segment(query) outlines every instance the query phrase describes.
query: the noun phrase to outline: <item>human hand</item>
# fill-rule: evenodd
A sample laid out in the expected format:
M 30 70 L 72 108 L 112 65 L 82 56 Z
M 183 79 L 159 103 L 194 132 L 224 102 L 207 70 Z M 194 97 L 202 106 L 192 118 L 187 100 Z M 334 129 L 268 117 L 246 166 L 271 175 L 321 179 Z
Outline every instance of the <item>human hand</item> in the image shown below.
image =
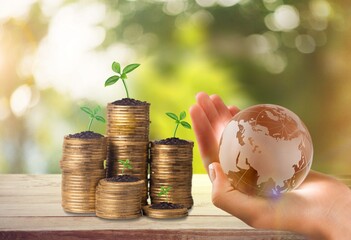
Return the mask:
M 190 108 L 190 114 L 193 122 L 193 126 L 196 136 L 199 147 L 201 157 L 203 161 L 204 166 L 208 171 L 208 165 L 212 162 L 219 162 L 219 143 L 221 135 L 226 125 L 229 121 L 239 110 L 236 106 L 232 106 L 228 107 L 224 104 L 221 98 L 217 95 L 208 96 L 207 94 L 202 92 L 196 95 L 197 104 L 196 104 Z
M 345 185 L 331 177 L 315 172 L 311 171 L 305 180 L 298 189 L 284 194 L 278 199 L 271 199 L 254 196 L 249 196 L 234 189 L 230 183 L 218 162 L 219 139 L 223 130 L 227 123 L 239 110 L 235 107 L 226 107 L 220 98 L 215 95 L 210 97 L 204 93 L 199 93 L 196 98 L 198 103 L 190 108 L 190 113 L 204 165 L 208 171 L 212 182 L 212 200 L 215 206 L 239 218 L 251 226 L 257 228 L 283 230 L 293 231 L 307 236 L 314 239 L 351 239 L 351 190 Z

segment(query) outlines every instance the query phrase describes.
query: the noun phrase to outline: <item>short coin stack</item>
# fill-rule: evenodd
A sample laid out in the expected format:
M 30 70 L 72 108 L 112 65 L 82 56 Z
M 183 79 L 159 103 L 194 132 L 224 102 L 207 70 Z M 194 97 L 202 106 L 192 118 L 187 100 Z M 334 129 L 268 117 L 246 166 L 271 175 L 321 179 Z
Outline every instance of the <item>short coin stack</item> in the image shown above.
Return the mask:
M 148 206 L 144 206 L 143 209 L 145 215 L 151 218 L 162 219 L 166 219 L 179 218 L 186 217 L 188 214 L 188 209 L 186 208 L 168 209 L 153 209 L 149 204 Z
M 194 143 L 183 140 L 183 144 L 171 145 L 162 143 L 155 141 L 151 143 L 151 163 L 150 186 L 150 196 L 152 204 L 169 201 L 173 203 L 182 205 L 190 210 L 193 204 L 193 199 L 191 194 L 192 180 L 192 169 L 193 147 Z M 173 187 L 169 193 L 169 196 L 158 196 L 161 190 L 161 187 L 167 187 L 169 186 Z
M 103 165 L 103 162 L 106 158 L 107 141 L 105 137 L 91 138 L 73 138 L 69 136 L 64 136 L 63 153 L 63 157 L 60 163 L 62 171 L 62 206 L 65 211 L 76 213 L 86 213 L 95 212 L 95 193 L 96 187 L 100 179 L 104 178 L 105 172 Z
M 107 177 L 112 177 L 121 174 L 122 168 L 123 166 L 117 161 L 129 159 L 133 169 L 127 169 L 124 173 L 132 175 L 144 180 L 145 187 L 142 191 L 142 204 L 147 205 L 147 190 L 148 186 L 147 177 L 148 148 L 149 142 L 149 127 L 150 123 L 149 116 L 149 112 L 150 104 L 148 103 L 132 99 L 123 99 L 113 103 L 109 103 L 107 107 L 107 114 L 108 126 L 107 126 L 108 144 Z
M 99 217 L 109 219 L 127 219 L 136 218 L 141 216 L 141 191 L 144 185 L 144 180 L 140 180 L 135 182 L 118 182 L 110 181 L 110 178 L 100 180 L 96 190 L 96 215 Z

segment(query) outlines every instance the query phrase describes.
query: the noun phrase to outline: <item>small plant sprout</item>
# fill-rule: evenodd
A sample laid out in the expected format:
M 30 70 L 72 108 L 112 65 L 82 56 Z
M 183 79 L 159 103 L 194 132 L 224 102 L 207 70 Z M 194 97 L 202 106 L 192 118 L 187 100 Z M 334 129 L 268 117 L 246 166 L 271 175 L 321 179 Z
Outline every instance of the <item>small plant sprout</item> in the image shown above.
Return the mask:
M 191 125 L 187 122 L 183 120 L 186 116 L 186 112 L 184 111 L 182 111 L 179 116 L 179 118 L 176 114 L 169 112 L 167 112 L 166 115 L 174 120 L 175 120 L 176 125 L 173 136 L 175 138 L 177 130 L 178 130 L 179 124 L 180 124 L 184 127 L 188 129 L 191 129 Z
M 118 160 L 119 163 L 123 165 L 122 172 L 122 176 L 124 173 L 125 169 L 132 169 L 132 166 L 129 160 L 130 159 L 125 159 L 127 160 Z
M 129 94 L 127 86 L 125 81 L 127 78 L 127 74 L 131 72 L 141 65 L 139 64 L 130 64 L 126 66 L 122 71 L 120 63 L 116 62 L 113 62 L 112 66 L 112 70 L 117 74 L 108 78 L 105 82 L 105 87 L 108 86 L 115 84 L 120 78 L 122 81 L 126 92 L 127 98 L 129 98 Z
M 166 197 L 167 200 L 165 201 L 169 202 L 169 193 L 172 188 L 171 186 L 165 187 L 166 186 L 161 186 L 160 192 L 159 192 L 157 196 L 166 196 Z
M 90 121 L 88 127 L 88 131 L 90 131 L 93 120 L 96 119 L 96 120 L 104 123 L 106 122 L 104 118 L 103 117 L 98 115 L 98 113 L 101 109 L 100 106 L 95 107 L 93 110 L 88 107 L 84 107 L 86 106 L 80 108 L 80 109 L 89 115 Z

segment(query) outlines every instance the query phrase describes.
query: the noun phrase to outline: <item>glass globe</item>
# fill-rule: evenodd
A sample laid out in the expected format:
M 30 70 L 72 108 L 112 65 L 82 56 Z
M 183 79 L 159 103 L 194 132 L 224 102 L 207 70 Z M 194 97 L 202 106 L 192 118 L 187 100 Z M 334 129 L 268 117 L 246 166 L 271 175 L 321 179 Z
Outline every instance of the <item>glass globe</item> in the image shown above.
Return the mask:
M 222 134 L 219 149 L 219 155 L 220 163 L 234 188 L 246 194 L 273 197 L 296 188 L 303 182 L 309 171 L 312 163 L 313 153 L 313 149 L 312 140 L 307 128 L 297 115 L 291 111 L 281 106 L 269 104 L 260 104 L 245 109 L 236 114 L 227 125 Z

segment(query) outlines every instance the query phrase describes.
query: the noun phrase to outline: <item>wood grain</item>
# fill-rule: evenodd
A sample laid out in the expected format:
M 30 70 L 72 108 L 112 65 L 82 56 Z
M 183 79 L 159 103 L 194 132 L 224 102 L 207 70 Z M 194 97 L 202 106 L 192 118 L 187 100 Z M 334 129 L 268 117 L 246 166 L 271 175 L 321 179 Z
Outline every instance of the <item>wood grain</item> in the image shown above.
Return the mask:
M 196 240 L 204 239 L 209 240 L 219 239 L 224 240 L 241 240 L 245 239 L 256 240 L 278 240 L 283 239 L 287 240 L 291 239 L 298 240 L 306 239 L 302 236 L 299 236 L 292 233 L 275 231 L 277 232 L 258 230 L 242 230 L 238 231 L 224 230 L 206 230 L 190 229 L 188 230 L 135 230 L 131 231 L 125 230 L 113 231 L 115 230 L 99 231 L 92 230 L 88 231 L 38 231 L 22 232 L 14 231 L 0 232 L 0 238 L 9 240 L 18 239 L 52 239 L 73 240 L 89 239 L 120 240 L 138 240 L 142 239 L 147 240 L 170 240 L 174 239 L 179 240 L 185 240 L 189 239 Z
M 188 217 L 183 219 L 169 220 L 157 220 L 144 217 L 133 220 L 106 220 L 98 218 L 93 214 L 72 214 L 64 212 L 61 206 L 61 175 L 14 175 L 0 175 L 0 239 L 57 239 L 83 239 L 87 238 L 102 239 L 160 239 L 164 240 L 175 239 L 220 239 L 305 239 L 302 237 L 289 232 L 267 231 L 253 229 L 238 219 L 213 206 L 211 202 L 211 183 L 206 175 L 193 175 L 193 196 L 195 204 Z M 351 186 L 351 176 L 337 176 L 338 179 Z

